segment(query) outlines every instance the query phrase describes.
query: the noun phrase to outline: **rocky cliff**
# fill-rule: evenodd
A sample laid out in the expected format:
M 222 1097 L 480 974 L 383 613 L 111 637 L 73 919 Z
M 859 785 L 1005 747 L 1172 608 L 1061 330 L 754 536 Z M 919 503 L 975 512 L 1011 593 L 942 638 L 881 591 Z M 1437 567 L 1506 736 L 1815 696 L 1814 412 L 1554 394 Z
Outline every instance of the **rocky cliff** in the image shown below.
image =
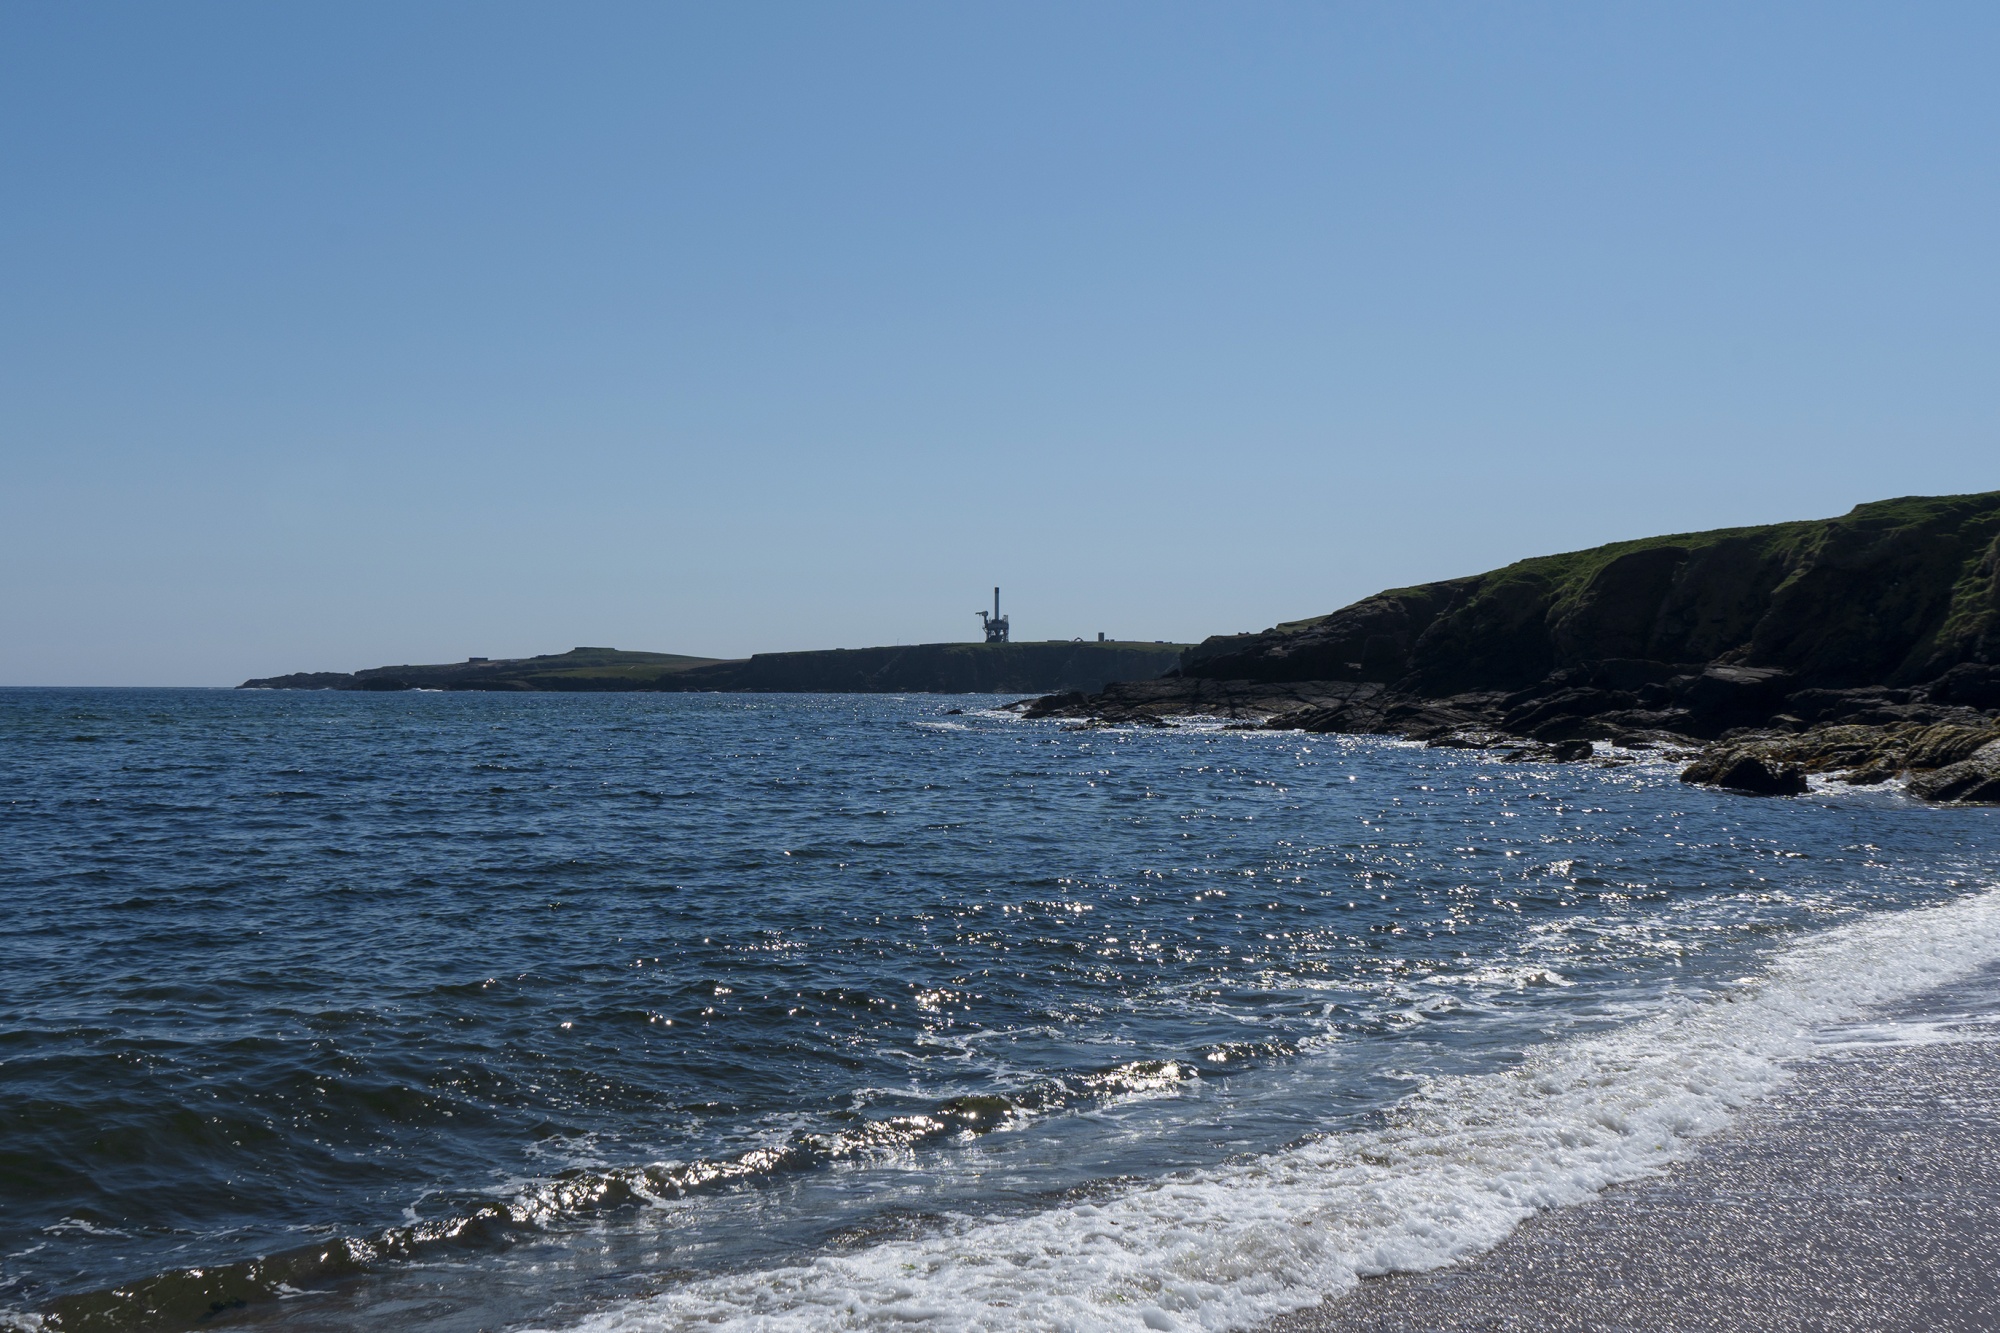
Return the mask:
M 1642 744 L 1737 737 L 1761 729 L 1793 734 L 1821 725 L 1984 727 L 2000 704 L 2000 491 L 1978 495 L 1906 498 L 1862 505 L 1839 518 L 1650 538 L 1522 561 L 1484 574 L 1380 593 L 1338 611 L 1253 634 L 1212 638 L 1190 650 L 1170 678 L 1117 684 L 1096 696 L 1038 700 L 1032 714 L 1122 720 L 1200 713 L 1321 731 L 1383 732 L 1448 743 L 1523 741 L 1570 745 L 1592 740 Z
M 1910 687 L 1935 681 L 1957 665 L 2000 662 L 2000 491 L 1978 495 L 1894 500 L 1862 505 L 1840 518 L 1660 537 L 1527 560 L 1484 574 L 1381 593 L 1338 611 L 1252 635 L 1208 640 L 1187 654 L 1181 673 L 1190 677 L 1255 681 L 1370 680 L 1424 697 L 1527 688 L 1559 671 L 1631 664 L 1599 673 L 1638 680 L 1711 664 L 1784 672 L 1790 688 Z

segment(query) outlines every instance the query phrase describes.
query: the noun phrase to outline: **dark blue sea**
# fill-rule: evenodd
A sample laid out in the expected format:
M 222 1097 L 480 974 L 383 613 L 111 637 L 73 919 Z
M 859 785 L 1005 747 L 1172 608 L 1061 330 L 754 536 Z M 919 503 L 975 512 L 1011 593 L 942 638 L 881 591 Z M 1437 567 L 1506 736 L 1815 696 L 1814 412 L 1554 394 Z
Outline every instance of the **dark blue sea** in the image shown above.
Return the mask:
M 1430 1267 L 1490 1246 L 1526 1214 L 1658 1168 L 1776 1084 L 1827 1030 L 2000 956 L 2000 809 L 1925 809 L 1888 786 L 1764 800 L 1686 787 L 1657 753 L 1554 767 L 1380 739 L 1188 727 L 1092 730 L 1016 719 L 987 697 L 403 694 L 12 689 L 0 707 L 0 1327 L 52 1329 L 1216 1329 L 1247 1326 L 1391 1267 Z

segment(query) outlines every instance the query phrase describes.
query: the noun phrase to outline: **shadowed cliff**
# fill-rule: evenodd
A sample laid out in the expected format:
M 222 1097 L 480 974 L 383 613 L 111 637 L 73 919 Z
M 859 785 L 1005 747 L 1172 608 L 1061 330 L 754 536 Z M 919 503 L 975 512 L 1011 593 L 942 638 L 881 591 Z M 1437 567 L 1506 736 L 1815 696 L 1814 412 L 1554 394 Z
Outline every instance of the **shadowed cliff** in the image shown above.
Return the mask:
M 1964 496 L 1908 498 L 1865 504 L 1839 518 L 1651 538 L 1521 561 L 1490 573 L 1383 592 L 1328 615 L 1278 626 L 1259 634 L 1209 639 L 1186 654 L 1179 672 L 1186 677 L 1258 681 L 1376 681 L 1421 698 L 1528 687 L 1559 670 L 1606 662 L 1675 666 L 1715 664 L 1784 671 L 1798 688 L 1904 687 L 1934 680 L 1961 663 L 1993 664 L 2000 651 L 2000 492 Z
M 1882 781 L 1902 773 L 1948 773 L 1949 799 L 2000 799 L 2000 699 L 2000 492 L 1964 496 L 1914 497 L 1862 505 L 1840 518 L 1658 537 L 1521 561 L 1488 573 L 1380 593 L 1334 613 L 1252 634 L 1212 638 L 1188 651 L 1170 676 L 1033 701 L 1026 714 L 1130 723 L 1199 714 L 1276 728 L 1401 735 L 1440 745 L 1508 746 L 1521 758 L 1572 759 L 1595 755 L 1594 744 L 1674 748 L 1692 740 L 1728 743 L 1690 771 L 1693 780 L 1771 792 L 1806 790 L 1807 774 L 1852 769 L 1855 781 Z

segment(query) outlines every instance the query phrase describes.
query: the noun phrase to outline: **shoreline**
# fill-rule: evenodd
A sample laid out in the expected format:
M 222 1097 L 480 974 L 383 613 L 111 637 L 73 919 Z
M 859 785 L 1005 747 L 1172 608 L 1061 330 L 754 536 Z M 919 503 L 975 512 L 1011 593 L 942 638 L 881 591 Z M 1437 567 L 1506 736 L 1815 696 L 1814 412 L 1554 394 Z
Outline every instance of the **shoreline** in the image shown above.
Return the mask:
M 1536 1214 L 1490 1251 L 1445 1268 L 1364 1278 L 1358 1288 L 1260 1326 L 1260 1333 L 1602 1333 L 1609 1330 L 1841 1330 L 1845 1333 L 1925 1329 L 1949 1333 L 2000 1328 L 2000 1188 L 2000 972 L 1998 963 L 1840 1030 L 1777 1091 L 1657 1178 L 1613 1187 L 1589 1202 Z

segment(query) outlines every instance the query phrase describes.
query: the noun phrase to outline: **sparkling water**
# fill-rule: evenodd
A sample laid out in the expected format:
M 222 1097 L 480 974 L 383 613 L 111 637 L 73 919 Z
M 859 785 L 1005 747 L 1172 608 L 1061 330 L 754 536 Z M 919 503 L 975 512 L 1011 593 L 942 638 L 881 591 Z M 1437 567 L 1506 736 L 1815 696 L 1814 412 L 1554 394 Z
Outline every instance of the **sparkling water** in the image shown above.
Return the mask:
M 1247 1325 L 1388 1268 L 1429 1266 L 1493 1244 L 1522 1216 L 1658 1166 L 1778 1081 L 1818 1028 L 2000 956 L 2000 810 L 1921 808 L 1890 786 L 1767 801 L 1687 787 L 1658 755 L 1551 766 L 1385 740 L 1203 728 L 1090 730 L 1013 718 L 986 697 L 401 694 L 0 690 L 0 1322 L 55 1328 L 1218 1328 Z

